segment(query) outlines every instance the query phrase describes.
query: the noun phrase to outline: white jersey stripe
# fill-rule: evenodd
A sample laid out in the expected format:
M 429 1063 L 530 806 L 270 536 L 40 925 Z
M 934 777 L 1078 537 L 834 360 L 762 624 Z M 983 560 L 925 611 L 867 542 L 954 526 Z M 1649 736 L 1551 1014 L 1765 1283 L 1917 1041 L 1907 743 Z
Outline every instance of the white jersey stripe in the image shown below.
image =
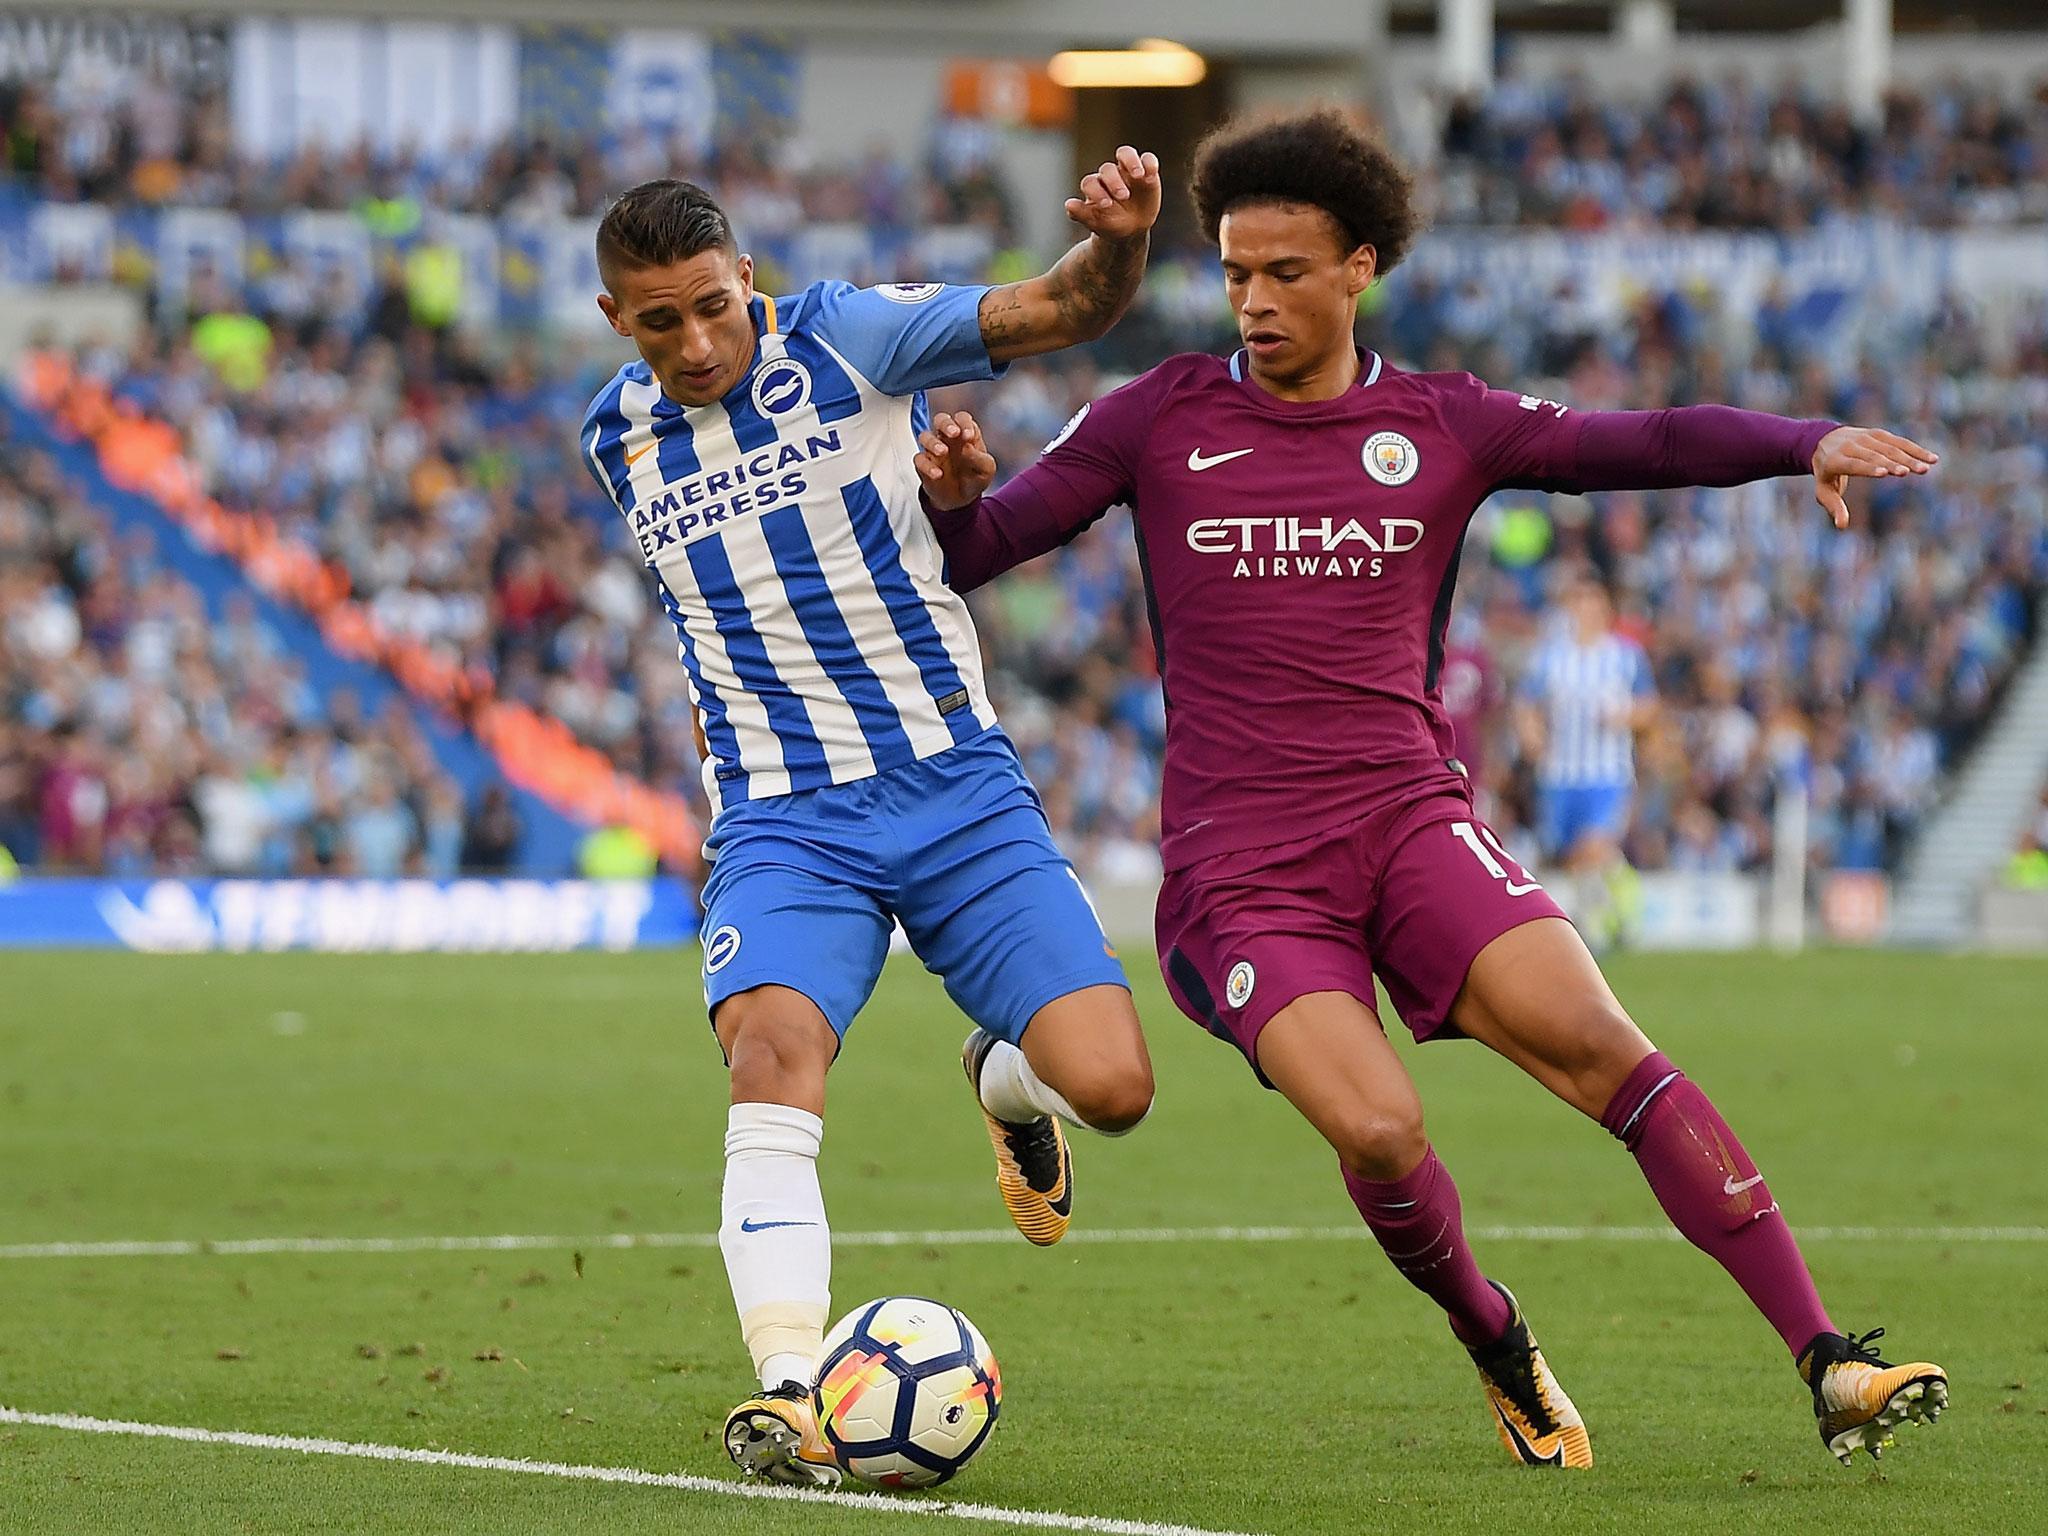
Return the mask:
M 658 452 L 652 451 L 655 402 L 659 397 L 659 386 L 651 382 L 643 384 L 628 378 L 620 391 L 620 406 L 627 423 L 627 429 L 621 441 L 621 450 L 628 456 L 627 475 L 636 508 L 648 505 L 650 497 L 659 493 L 662 481 Z
M 934 627 L 945 652 L 970 693 L 969 709 L 978 724 L 985 728 L 996 723 L 994 708 L 987 700 L 980 647 L 963 597 L 943 583 L 943 559 L 935 535 L 921 509 L 913 464 L 908 459 L 890 466 L 891 475 L 878 483 L 905 569 L 920 592 L 926 595 Z
M 802 517 L 834 601 L 845 618 L 855 644 L 913 744 L 946 734 L 946 725 L 915 664 L 886 618 L 885 606 L 860 555 L 845 509 L 808 505 L 802 509 Z
M 783 759 L 781 743 L 761 699 L 745 687 L 725 686 L 717 688 L 744 764 L 748 767 L 746 791 L 748 799 L 790 793 L 791 778 Z M 724 680 L 737 674 L 717 626 L 703 616 L 703 600 L 688 562 L 679 560 L 663 568 L 663 578 L 684 610 L 683 628 L 703 675 Z M 714 776 L 716 762 L 707 759 L 704 769 L 707 786 Z
M 815 683 L 795 701 L 805 710 L 818 741 L 836 745 L 827 758 L 832 782 L 839 783 L 872 775 L 876 769 L 857 716 L 841 688 L 820 663 L 796 613 L 785 603 L 751 605 L 754 629 L 778 678 L 814 677 Z M 735 580 L 743 594 L 781 591 L 784 585 L 760 518 L 731 524 L 722 538 Z

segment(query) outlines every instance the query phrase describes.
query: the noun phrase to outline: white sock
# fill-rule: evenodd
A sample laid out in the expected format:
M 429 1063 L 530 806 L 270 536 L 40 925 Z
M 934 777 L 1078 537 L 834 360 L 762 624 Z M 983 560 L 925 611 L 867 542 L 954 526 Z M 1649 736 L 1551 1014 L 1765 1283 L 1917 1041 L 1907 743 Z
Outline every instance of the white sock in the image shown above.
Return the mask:
M 1019 1047 L 999 1040 L 991 1047 L 981 1066 L 978 1087 L 982 1104 L 996 1118 L 1015 1124 L 1026 1123 L 1048 1113 L 1078 1127 L 1085 1124 L 1064 1097 L 1042 1082 Z
M 745 1341 L 764 1387 L 795 1379 L 808 1385 L 822 1344 L 829 1303 L 831 1253 L 829 1232 L 816 1167 L 823 1121 L 808 1111 L 765 1102 L 732 1105 L 728 1123 L 720 1242 Z

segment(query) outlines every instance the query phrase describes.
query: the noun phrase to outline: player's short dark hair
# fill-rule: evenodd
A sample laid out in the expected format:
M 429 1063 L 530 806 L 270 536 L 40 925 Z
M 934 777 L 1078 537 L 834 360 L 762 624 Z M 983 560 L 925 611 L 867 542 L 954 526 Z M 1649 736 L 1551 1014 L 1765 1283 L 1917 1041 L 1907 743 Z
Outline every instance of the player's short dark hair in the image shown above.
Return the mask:
M 1363 244 L 1375 247 L 1378 273 L 1388 272 L 1405 257 L 1419 228 L 1412 176 L 1383 144 L 1334 109 L 1324 108 L 1276 118 L 1235 119 L 1212 130 L 1196 147 L 1190 186 L 1200 227 L 1208 241 L 1217 242 L 1222 217 L 1238 205 L 1263 202 L 1297 202 L 1320 208 L 1335 222 L 1351 249 Z
M 614 272 L 674 264 L 711 249 L 738 250 L 728 217 L 709 191 L 688 181 L 663 178 L 642 183 L 619 196 L 604 213 L 596 237 L 596 254 L 600 271 L 608 280 Z

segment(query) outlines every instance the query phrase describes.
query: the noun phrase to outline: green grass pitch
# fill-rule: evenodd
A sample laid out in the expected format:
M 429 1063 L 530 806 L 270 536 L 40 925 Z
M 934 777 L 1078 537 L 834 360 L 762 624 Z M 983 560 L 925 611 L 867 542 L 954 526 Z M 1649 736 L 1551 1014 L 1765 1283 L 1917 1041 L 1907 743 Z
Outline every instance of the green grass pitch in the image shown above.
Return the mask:
M 1925 1236 L 1925 1229 L 2048 1223 L 2048 963 L 1840 954 L 1620 959 L 1612 970 L 1625 1002 L 1739 1127 L 1796 1227 L 1922 1228 L 1917 1237 L 1817 1236 L 1807 1251 L 1838 1320 L 1950 1368 L 1954 1406 L 1938 1427 L 1906 1430 L 1882 1466 L 1843 1471 L 1824 1454 L 1780 1346 L 1716 1267 L 1680 1243 L 1478 1235 L 1481 1264 L 1512 1284 L 1592 1430 L 1599 1465 L 1583 1476 L 1523 1472 L 1500 1452 L 1469 1367 L 1432 1311 L 1362 1239 L 843 1245 L 834 1290 L 843 1306 L 892 1290 L 939 1295 L 979 1322 L 1005 1368 L 1003 1423 L 981 1458 L 938 1498 L 1256 1533 L 2048 1529 L 2048 1242 Z M 725 1084 L 704 1025 L 693 954 L 608 957 L 0 957 L 0 1246 L 74 1241 L 711 1231 L 716 1223 Z M 0 1259 L 0 1407 L 726 1477 L 715 1428 L 749 1381 L 716 1247 L 624 1250 L 282 1254 Z M 696 1532 L 756 1536 L 1000 1529 L 885 1512 L 0 1425 L 0 1528 L 9 1531 Z M 1145 957 L 1132 957 L 1160 1080 L 1154 1117 L 1127 1140 L 1078 1139 L 1076 1230 L 1351 1222 L 1331 1157 L 1235 1057 L 1172 1012 Z M 836 1069 L 822 1169 L 839 1230 L 999 1228 L 987 1146 L 956 1066 L 962 1022 L 921 969 L 895 963 Z M 1472 1227 L 1652 1225 L 1662 1220 L 1625 1153 L 1476 1046 L 1407 1050 Z

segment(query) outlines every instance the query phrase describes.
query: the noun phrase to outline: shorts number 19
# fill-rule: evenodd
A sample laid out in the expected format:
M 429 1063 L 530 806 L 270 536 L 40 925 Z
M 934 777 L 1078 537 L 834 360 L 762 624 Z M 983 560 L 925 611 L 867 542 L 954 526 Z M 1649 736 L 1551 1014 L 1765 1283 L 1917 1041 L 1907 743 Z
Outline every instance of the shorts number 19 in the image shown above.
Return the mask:
M 1508 855 L 1490 828 L 1483 827 L 1475 828 L 1471 822 L 1459 821 L 1452 824 L 1452 833 L 1463 842 L 1493 877 L 1504 882 L 1508 896 L 1521 896 L 1540 889 L 1540 884 L 1529 878 L 1526 869 Z M 1518 881 L 1503 864 L 1504 859 L 1523 877 Z

